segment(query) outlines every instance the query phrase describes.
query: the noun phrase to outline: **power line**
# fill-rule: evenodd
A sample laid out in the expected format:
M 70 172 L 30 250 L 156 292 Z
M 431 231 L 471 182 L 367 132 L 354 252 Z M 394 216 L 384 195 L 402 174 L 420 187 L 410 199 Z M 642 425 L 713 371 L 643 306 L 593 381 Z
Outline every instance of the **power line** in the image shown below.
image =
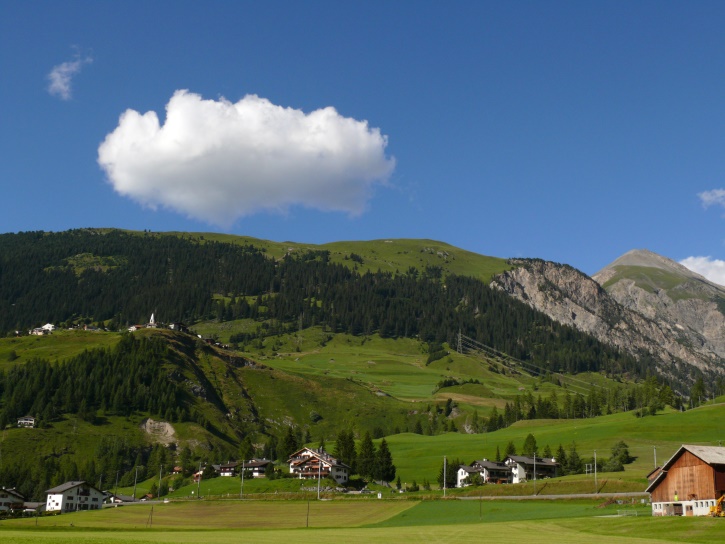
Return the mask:
M 605 388 L 598 384 L 579 379 L 573 377 L 544 367 L 531 362 L 526 362 L 484 344 L 464 335 L 459 332 L 458 339 L 458 344 L 459 352 L 464 355 L 471 354 L 479 354 L 484 358 L 498 363 L 512 371 L 517 372 L 523 371 L 531 375 L 543 375 L 550 374 L 558 377 L 560 383 L 563 383 L 575 393 L 584 396 L 594 387 L 604 390 Z

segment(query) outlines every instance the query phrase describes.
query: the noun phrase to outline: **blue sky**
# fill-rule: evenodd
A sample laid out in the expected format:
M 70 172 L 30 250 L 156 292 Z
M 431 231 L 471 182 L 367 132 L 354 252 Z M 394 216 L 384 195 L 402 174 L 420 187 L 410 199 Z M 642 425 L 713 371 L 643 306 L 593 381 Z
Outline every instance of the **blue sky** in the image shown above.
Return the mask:
M 3 203 L 0 232 L 100 227 L 155 230 L 222 231 L 268 239 L 315 243 L 400 237 L 437 239 L 479 253 L 504 257 L 536 257 L 567 263 L 591 274 L 632 248 L 646 248 L 676 260 L 700 257 L 687 263 L 724 284 L 725 168 L 725 8 L 724 2 L 428 2 L 424 1 L 308 2 L 4 2 L 0 3 L 0 187 Z

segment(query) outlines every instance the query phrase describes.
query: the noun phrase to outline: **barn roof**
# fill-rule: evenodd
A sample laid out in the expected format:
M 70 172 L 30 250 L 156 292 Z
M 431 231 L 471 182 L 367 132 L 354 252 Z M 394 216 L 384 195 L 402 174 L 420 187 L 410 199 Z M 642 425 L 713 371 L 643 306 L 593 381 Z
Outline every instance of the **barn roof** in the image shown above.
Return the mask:
M 719 464 L 725 464 L 725 447 L 689 445 L 683 445 L 682 447 L 705 462 L 711 465 Z M 669 461 L 663 468 L 668 468 Z

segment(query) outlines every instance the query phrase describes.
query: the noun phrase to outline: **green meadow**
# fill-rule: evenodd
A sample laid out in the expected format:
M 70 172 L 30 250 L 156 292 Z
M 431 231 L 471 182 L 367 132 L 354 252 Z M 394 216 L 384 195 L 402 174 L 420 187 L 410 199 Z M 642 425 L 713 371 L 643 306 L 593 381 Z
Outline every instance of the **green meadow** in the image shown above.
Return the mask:
M 410 482 L 415 478 L 419 484 L 424 477 L 431 481 L 437 475 L 444 456 L 460 458 L 466 462 L 484 458 L 494 459 L 497 446 L 502 455 L 508 442 L 512 441 L 520 450 L 527 434 L 533 434 L 541 451 L 547 444 L 554 452 L 561 443 L 566 449 L 574 442 L 580 456 L 587 459 L 593 458 L 595 449 L 600 457 L 609 457 L 611 448 L 619 439 L 628 443 L 630 454 L 637 458 L 624 472 L 601 474 L 600 478 L 639 482 L 641 491 L 645 488 L 646 476 L 654 467 L 655 448 L 659 466 L 663 463 L 684 443 L 717 445 L 719 440 L 725 440 L 725 404 L 714 404 L 683 412 L 669 411 L 653 416 L 637 418 L 630 412 L 602 416 L 590 419 L 564 420 L 535 420 L 521 421 L 508 428 L 489 433 L 470 435 L 457 433 L 429 436 L 407 433 L 386 437 L 402 481 Z M 561 480 L 585 478 L 581 475 L 566 477 Z
M 420 239 L 390 239 L 363 241 L 342 241 L 319 245 L 293 242 L 277 242 L 249 237 L 216 233 L 189 233 L 167 232 L 158 235 L 171 235 L 203 240 L 244 245 L 249 244 L 264 250 L 268 256 L 278 259 L 289 253 L 319 250 L 330 251 L 330 261 L 343 264 L 361 271 L 406 272 L 411 266 L 421 270 L 429 266 L 440 266 L 445 274 L 451 273 L 476 277 L 488 282 L 493 275 L 503 272 L 512 268 L 504 259 L 477 254 L 439 241 Z M 350 259 L 352 253 L 362 258 L 362 263 Z
M 0 370 L 7 369 L 16 364 L 21 364 L 35 358 L 45 359 L 50 361 L 63 360 L 79 354 L 86 350 L 101 347 L 110 347 L 116 344 L 120 339 L 120 333 L 110 333 L 93 331 L 71 330 L 56 330 L 52 334 L 44 336 L 26 336 L 7 338 L 0 338 Z M 15 353 L 15 358 L 10 354 Z
M 723 520 L 708 518 L 651 518 L 648 506 L 587 501 L 415 501 L 370 499 L 363 501 L 193 501 L 166 504 L 130 506 L 31 519 L 0 521 L 0 539 L 7 544 L 44 542 L 56 544 L 113 542 L 153 543 L 164 542 L 188 543 L 197 542 L 214 543 L 249 542 L 270 543 L 306 540 L 322 543 L 377 541 L 408 542 L 472 543 L 481 541 L 506 542 L 517 540 L 534 543 L 628 543 L 634 541 L 645 544 L 683 542 L 702 543 L 719 541 L 723 533 Z

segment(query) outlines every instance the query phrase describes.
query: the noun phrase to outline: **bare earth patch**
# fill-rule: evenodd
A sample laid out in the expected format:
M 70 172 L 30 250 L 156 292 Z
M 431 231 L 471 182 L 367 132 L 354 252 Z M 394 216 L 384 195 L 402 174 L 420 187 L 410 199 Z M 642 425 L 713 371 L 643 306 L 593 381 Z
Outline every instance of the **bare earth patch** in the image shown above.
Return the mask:
M 176 434 L 174 428 L 170 423 L 162 421 L 155 421 L 149 418 L 142 422 L 141 427 L 153 441 L 161 444 L 168 445 L 176 441 Z

